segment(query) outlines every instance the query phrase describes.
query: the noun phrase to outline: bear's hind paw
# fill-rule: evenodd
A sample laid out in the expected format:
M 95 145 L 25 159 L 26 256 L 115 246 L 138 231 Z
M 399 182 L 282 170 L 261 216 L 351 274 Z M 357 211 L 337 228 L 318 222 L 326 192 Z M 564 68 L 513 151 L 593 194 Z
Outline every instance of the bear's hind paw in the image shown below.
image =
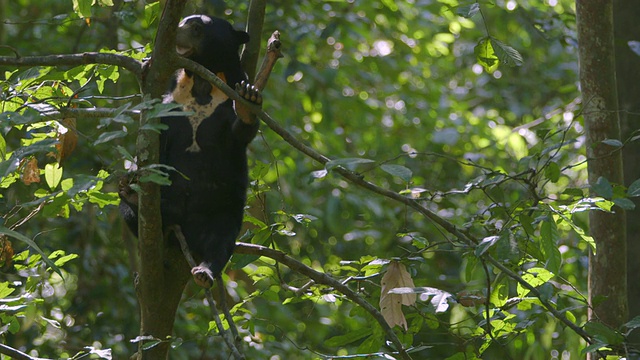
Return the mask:
M 201 287 L 206 288 L 212 288 L 214 279 L 212 271 L 208 267 L 201 265 L 192 268 L 191 272 L 193 276 L 195 283 Z

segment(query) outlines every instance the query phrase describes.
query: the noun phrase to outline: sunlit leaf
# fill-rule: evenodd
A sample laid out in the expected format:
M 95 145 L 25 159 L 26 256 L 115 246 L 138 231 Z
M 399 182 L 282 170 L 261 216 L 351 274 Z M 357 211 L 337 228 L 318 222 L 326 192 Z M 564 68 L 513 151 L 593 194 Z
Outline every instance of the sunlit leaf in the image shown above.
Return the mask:
M 55 190 L 62 178 L 63 173 L 63 169 L 59 165 L 58 163 L 53 163 L 45 165 L 45 177 L 47 184 L 51 190 Z
M 554 274 L 544 268 L 535 267 L 528 270 L 522 275 L 522 279 L 526 282 L 533 287 L 537 287 L 544 284 L 552 278 L 553 278 Z M 524 297 L 528 294 L 530 290 L 524 287 L 518 282 L 517 289 L 517 293 L 519 297 Z
M 482 38 L 474 48 L 474 52 L 476 56 L 476 59 L 486 72 L 491 73 L 497 69 L 499 65 L 499 60 L 493 48 L 490 38 L 486 37 Z

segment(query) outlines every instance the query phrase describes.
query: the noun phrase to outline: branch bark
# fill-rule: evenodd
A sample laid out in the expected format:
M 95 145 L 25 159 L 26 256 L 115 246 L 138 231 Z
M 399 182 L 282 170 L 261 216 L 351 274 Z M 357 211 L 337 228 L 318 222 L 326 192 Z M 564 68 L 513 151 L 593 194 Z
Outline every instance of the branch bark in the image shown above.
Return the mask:
M 620 139 L 620 132 L 615 74 L 615 64 L 613 34 L 613 1 L 600 1 L 578 0 L 576 4 L 581 87 L 584 101 L 583 113 L 587 140 L 585 145 L 588 161 L 588 175 L 592 196 L 597 196 L 592 188 L 602 177 L 614 184 L 624 184 L 621 151 L 602 142 L 607 139 Z M 591 254 L 589 265 L 589 294 L 590 304 L 589 319 L 598 320 L 616 329 L 626 321 L 628 314 L 627 294 L 625 214 L 622 208 L 615 206 L 613 212 L 593 211 L 589 213 L 590 231 L 596 243 L 596 254 Z
M 45 56 L 11 57 L 0 57 L 0 65 L 7 65 L 24 67 L 35 66 L 77 66 L 91 64 L 102 64 L 119 66 L 128 70 L 140 81 L 142 77 L 142 63 L 132 58 L 125 55 L 107 53 L 87 52 L 86 53 L 76 54 L 49 55 Z

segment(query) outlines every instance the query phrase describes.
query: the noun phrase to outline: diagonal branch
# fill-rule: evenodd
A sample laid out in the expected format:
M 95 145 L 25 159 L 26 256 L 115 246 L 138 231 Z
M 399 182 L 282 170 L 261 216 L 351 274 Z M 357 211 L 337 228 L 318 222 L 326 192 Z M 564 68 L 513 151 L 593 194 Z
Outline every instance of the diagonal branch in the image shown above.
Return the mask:
M 307 266 L 301 262 L 291 257 L 280 251 L 259 245 L 244 243 L 236 243 L 235 253 L 263 256 L 273 259 L 287 266 L 291 269 L 310 278 L 317 283 L 329 286 L 344 294 L 347 298 L 364 309 L 375 319 L 385 332 L 387 336 L 396 348 L 402 358 L 406 360 L 410 360 L 411 356 L 406 351 L 402 343 L 393 330 L 387 323 L 383 316 L 377 309 L 346 285 L 326 274 L 317 271 Z

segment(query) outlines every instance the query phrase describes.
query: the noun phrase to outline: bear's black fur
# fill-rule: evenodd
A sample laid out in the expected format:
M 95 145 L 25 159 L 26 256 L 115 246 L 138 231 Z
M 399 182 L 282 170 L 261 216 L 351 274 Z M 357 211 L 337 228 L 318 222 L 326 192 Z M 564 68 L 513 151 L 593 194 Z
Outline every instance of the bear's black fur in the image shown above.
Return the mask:
M 195 280 L 200 286 L 211 287 L 214 277 L 220 273 L 231 256 L 241 227 L 248 185 L 247 146 L 257 134 L 258 122 L 242 104 L 236 104 L 216 87 L 189 71 L 181 69 L 177 73 L 170 90 L 163 102 L 176 102 L 182 105 L 184 111 L 191 111 L 194 115 L 165 117 L 161 120 L 168 128 L 160 133 L 160 163 L 176 168 L 170 174 L 171 185 L 161 188 L 161 206 L 163 226 L 166 232 L 169 226 L 179 225 L 193 256 L 203 262 L 192 270 Z M 249 41 L 247 32 L 235 30 L 226 20 L 202 15 L 193 15 L 182 20 L 178 28 L 176 49 L 179 54 L 199 63 L 220 77 L 247 99 L 254 99 L 254 103 L 261 104 L 262 100 L 260 93 L 246 82 L 247 78 L 241 67 L 238 51 L 241 45 Z M 121 211 L 129 227 L 137 234 L 137 196 L 131 196 L 131 189 L 126 187 L 121 192 Z

